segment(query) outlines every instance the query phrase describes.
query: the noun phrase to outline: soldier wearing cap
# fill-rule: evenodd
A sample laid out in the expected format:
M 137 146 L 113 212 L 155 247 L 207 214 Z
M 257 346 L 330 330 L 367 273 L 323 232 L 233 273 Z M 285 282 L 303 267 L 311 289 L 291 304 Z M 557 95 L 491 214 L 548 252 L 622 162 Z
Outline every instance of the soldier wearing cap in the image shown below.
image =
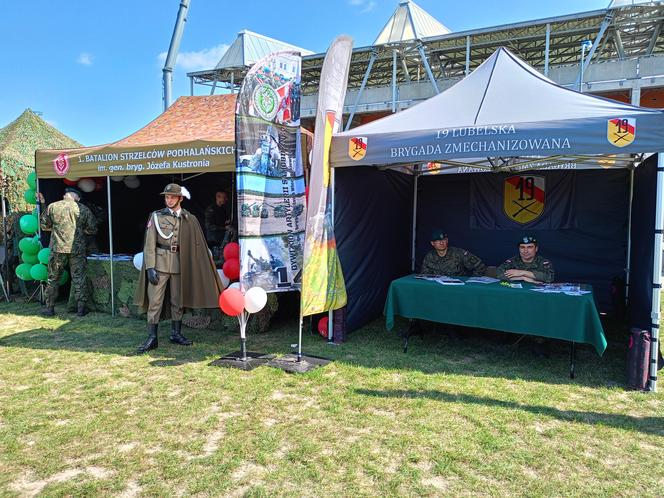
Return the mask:
M 217 308 L 218 297 L 223 288 L 204 238 L 202 230 L 196 217 L 181 207 L 182 197 L 191 198 L 187 189 L 175 183 L 167 185 L 162 193 L 166 207 L 151 214 L 147 224 L 143 253 L 143 265 L 135 297 L 135 302 L 141 310 L 147 313 L 148 329 L 149 334 L 147 339 L 136 351 L 141 354 L 158 347 L 157 333 L 159 321 L 164 318 L 171 318 L 171 330 L 170 341 L 176 344 L 188 346 L 193 343 L 181 334 L 183 308 Z
M 88 313 L 87 306 L 87 296 L 85 279 L 86 273 L 86 236 L 97 234 L 97 222 L 92 212 L 84 205 L 80 203 L 82 196 L 81 192 L 75 188 L 67 187 L 63 199 L 51 204 L 46 209 L 43 193 L 38 194 L 41 215 L 40 220 L 41 230 L 51 231 L 50 246 L 50 253 L 48 263 L 48 276 L 45 293 L 45 308 L 41 311 L 46 317 L 55 315 L 54 304 L 57 297 L 58 284 L 64 270 L 69 263 L 72 284 L 77 305 L 77 316 L 84 316 Z
M 519 254 L 507 260 L 497 268 L 497 277 L 506 280 L 511 280 L 515 281 L 519 280 L 534 283 L 539 283 L 543 282 L 548 283 L 553 282 L 554 278 L 554 270 L 552 262 L 538 254 L 538 246 L 537 239 L 533 236 L 523 236 L 518 243 Z
M 434 275 L 457 276 L 477 276 L 484 275 L 486 270 L 486 266 L 481 259 L 468 251 L 464 249 L 448 246 L 448 236 L 443 230 L 437 229 L 432 232 L 430 242 L 433 249 L 425 255 L 421 269 L 421 274 Z

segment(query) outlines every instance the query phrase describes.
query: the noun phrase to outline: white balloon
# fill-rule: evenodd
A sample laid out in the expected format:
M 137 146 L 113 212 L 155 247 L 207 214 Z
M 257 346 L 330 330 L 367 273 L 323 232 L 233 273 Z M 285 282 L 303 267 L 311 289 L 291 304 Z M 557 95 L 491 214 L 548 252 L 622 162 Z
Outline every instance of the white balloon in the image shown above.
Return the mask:
M 240 290 L 241 290 L 241 284 L 238 282 L 234 282 L 228 287 L 230 288 L 234 288 Z
M 84 178 L 80 180 L 79 180 L 77 184 L 81 191 L 88 193 L 94 191 L 96 187 L 96 184 L 94 180 L 90 178 Z
M 230 281 L 230 279 L 224 274 L 223 269 L 217 269 L 217 273 L 218 273 L 223 285 L 224 289 L 228 288 Z
M 140 180 L 135 176 L 128 176 L 123 179 L 124 183 L 127 187 L 131 189 L 135 189 L 139 187 L 140 184 Z
M 133 258 L 133 264 L 136 269 L 140 271 L 142 267 L 143 261 L 143 252 L 141 252 L 136 254 Z
M 267 294 L 263 288 L 259 287 L 251 287 L 245 294 L 245 309 L 250 313 L 256 313 L 263 309 L 267 302 Z
M 110 176 L 111 180 L 115 182 L 121 182 L 123 181 L 125 177 L 123 176 Z

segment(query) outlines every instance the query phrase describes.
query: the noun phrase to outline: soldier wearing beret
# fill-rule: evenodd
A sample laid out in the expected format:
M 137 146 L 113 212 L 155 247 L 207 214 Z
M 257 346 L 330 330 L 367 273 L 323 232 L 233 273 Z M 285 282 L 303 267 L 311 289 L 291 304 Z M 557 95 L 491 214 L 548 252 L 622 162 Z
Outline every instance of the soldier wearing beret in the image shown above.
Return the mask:
M 519 254 L 507 260 L 498 267 L 497 272 L 498 278 L 515 281 L 519 280 L 534 283 L 549 283 L 554 281 L 554 270 L 552 262 L 538 254 L 538 246 L 537 239 L 533 236 L 523 236 L 518 243 Z
M 191 198 L 187 189 L 175 183 L 167 185 L 162 193 L 166 207 L 153 212 L 148 219 L 143 252 L 143 265 L 136 292 L 135 301 L 140 310 L 147 313 L 148 329 L 148 339 L 138 348 L 137 353 L 144 353 L 158 347 L 158 323 L 162 319 L 171 317 L 171 328 L 170 341 L 176 344 L 187 346 L 193 343 L 181 333 L 183 308 L 217 308 L 219 295 L 223 288 L 207 245 L 200 224 L 194 215 L 181 207 L 182 197 Z
M 45 231 L 51 231 L 50 246 L 50 253 L 48 263 L 48 276 L 45 293 L 46 306 L 41 313 L 46 316 L 51 316 L 55 315 L 54 304 L 57 297 L 58 284 L 62 274 L 69 263 L 72 284 L 77 304 L 77 316 L 84 316 L 88 313 L 85 277 L 86 277 L 86 236 L 97 234 L 97 222 L 92 212 L 84 205 L 80 203 L 82 196 L 81 192 L 75 188 L 67 187 L 63 199 L 51 204 L 45 210 L 45 202 L 43 194 L 38 194 L 41 214 L 40 221 L 41 229 Z
M 443 230 L 437 229 L 432 232 L 430 242 L 433 249 L 425 255 L 421 269 L 421 274 L 432 275 L 459 276 L 480 276 L 485 274 L 486 266 L 478 257 L 466 250 L 454 247 L 449 247 L 448 242 L 448 236 Z

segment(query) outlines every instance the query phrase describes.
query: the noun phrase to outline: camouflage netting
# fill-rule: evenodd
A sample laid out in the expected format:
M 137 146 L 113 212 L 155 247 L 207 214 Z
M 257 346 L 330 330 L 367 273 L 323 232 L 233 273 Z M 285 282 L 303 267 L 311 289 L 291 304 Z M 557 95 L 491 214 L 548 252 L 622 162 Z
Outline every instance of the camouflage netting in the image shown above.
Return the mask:
M 115 308 L 118 315 L 126 317 L 140 317 L 139 309 L 133 304 L 134 293 L 138 283 L 139 273 L 134 267 L 132 261 L 115 261 L 114 266 Z M 91 310 L 111 313 L 110 273 L 110 261 L 88 260 L 87 266 L 88 296 L 88 305 Z M 239 330 L 238 318 L 226 316 L 219 309 L 188 310 L 183 317 L 183 324 L 188 327 L 199 329 L 224 330 Z M 268 294 L 267 304 L 262 311 L 253 315 L 248 322 L 247 333 L 253 333 L 264 332 L 268 330 L 271 318 L 278 309 L 278 302 L 276 294 Z M 74 295 L 70 292 L 69 303 L 69 309 L 75 309 Z
M 28 174 L 34 170 L 34 157 L 36 149 L 65 148 L 81 147 L 79 143 L 65 135 L 47 123 L 28 108 L 14 121 L 0 130 L 0 187 L 4 187 L 6 196 L 12 211 L 30 211 L 35 207 L 26 203 L 23 197 L 24 192 L 28 187 L 26 181 Z

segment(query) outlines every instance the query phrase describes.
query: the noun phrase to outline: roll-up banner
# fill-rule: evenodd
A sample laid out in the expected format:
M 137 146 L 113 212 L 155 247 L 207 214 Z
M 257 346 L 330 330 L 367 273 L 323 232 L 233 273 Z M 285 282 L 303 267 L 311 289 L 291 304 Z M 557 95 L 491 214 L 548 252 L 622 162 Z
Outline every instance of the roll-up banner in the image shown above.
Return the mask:
M 240 281 L 244 290 L 258 285 L 268 292 L 300 290 L 305 221 L 305 184 L 300 136 L 300 86 L 301 58 L 298 52 L 283 51 L 271 54 L 257 62 L 246 75 L 237 100 L 235 133 L 236 137 L 236 167 L 240 254 Z

